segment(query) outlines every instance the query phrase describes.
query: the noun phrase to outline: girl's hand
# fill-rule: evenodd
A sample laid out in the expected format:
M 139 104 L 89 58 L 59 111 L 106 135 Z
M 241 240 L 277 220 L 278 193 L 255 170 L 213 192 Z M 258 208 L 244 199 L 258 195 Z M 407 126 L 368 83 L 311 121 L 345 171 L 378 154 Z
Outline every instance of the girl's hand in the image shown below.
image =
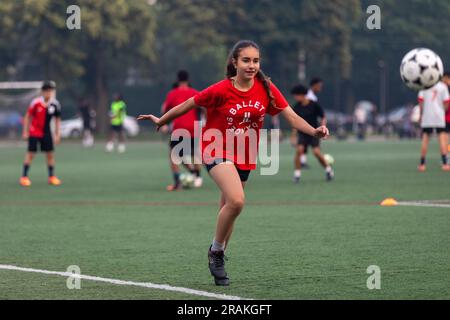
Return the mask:
M 329 136 L 329 131 L 327 127 L 325 126 L 320 126 L 315 130 L 315 134 L 313 135 L 317 138 L 322 139 L 327 139 Z
M 164 134 L 170 133 L 169 132 L 169 127 L 168 125 L 164 125 L 160 127 L 160 132 Z
M 159 130 L 160 126 L 159 124 L 160 120 L 161 119 L 155 116 L 150 114 L 151 115 L 139 115 L 137 118 L 138 122 L 140 120 L 149 120 L 153 122 L 153 123 L 157 125 L 157 130 Z

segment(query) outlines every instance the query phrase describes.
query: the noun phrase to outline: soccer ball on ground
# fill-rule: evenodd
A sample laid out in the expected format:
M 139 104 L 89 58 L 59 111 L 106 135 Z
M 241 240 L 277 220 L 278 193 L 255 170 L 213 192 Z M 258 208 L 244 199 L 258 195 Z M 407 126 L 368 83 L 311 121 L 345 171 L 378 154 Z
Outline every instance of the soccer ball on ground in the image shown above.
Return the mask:
M 334 156 L 329 155 L 331 154 L 326 154 L 325 153 L 324 158 L 327 164 L 331 166 L 332 165 L 333 165 L 335 161 L 333 157 Z
M 188 173 L 182 173 L 180 176 L 180 181 L 183 188 L 188 189 L 193 187 L 194 185 L 195 178 L 192 174 Z
M 431 50 L 423 48 L 419 48 L 411 51 L 403 58 L 400 69 L 401 78 L 406 85 L 410 88 L 417 91 L 431 88 L 438 82 L 443 75 L 444 70 L 442 60 L 436 53 Z

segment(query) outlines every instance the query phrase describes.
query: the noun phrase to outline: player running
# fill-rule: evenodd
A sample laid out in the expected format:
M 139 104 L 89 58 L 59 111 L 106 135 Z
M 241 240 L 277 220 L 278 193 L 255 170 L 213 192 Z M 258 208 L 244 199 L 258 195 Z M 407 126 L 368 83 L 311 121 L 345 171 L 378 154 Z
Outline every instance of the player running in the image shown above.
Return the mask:
M 299 157 L 304 154 L 304 150 L 309 146 L 311 146 L 314 154 L 321 165 L 325 168 L 326 178 L 327 181 L 331 181 L 334 177 L 334 172 L 330 165 L 328 165 L 321 152 L 320 147 L 320 139 L 298 131 L 296 128 L 293 127 L 291 139 L 297 142 L 297 148 L 294 160 L 294 164 L 295 168 L 294 173 L 294 182 L 299 183 L 301 176 L 301 171 L 302 165 Z M 319 104 L 308 99 L 307 97 L 308 89 L 302 85 L 298 85 L 292 89 L 291 93 L 294 97 L 297 103 L 294 107 L 294 111 L 310 125 L 314 127 L 318 127 L 320 118 L 320 126 L 326 127 L 326 118 L 324 112 Z
M 323 81 L 321 78 L 315 77 L 310 82 L 310 87 L 307 94 L 307 98 L 311 101 L 317 103 L 318 103 L 318 99 L 317 95 L 322 91 L 323 87 Z M 308 150 L 308 146 L 305 146 L 304 153 L 300 156 L 301 166 L 306 169 L 309 168 L 308 162 L 307 159 Z
M 199 130 L 194 127 L 199 125 L 199 109 L 193 109 L 188 112 L 172 122 L 169 159 L 174 181 L 173 185 L 166 187 L 167 191 L 175 191 L 181 189 L 180 174 L 180 168 L 174 161 L 172 154 L 172 150 L 186 139 L 190 140 L 191 154 L 185 154 L 187 150 L 181 150 L 180 154 L 173 156 L 180 157 L 182 161 L 186 157 L 190 157 L 189 165 L 185 163 L 188 161 L 183 161 L 183 165 L 195 176 L 194 187 L 201 187 L 202 183 L 200 161 L 191 161 L 198 156 L 197 148 L 199 144 L 195 141 L 199 139 L 195 135 Z M 189 79 L 189 72 L 182 70 L 177 73 L 178 81 L 172 90 L 168 94 L 162 108 L 162 113 L 164 114 L 173 108 L 179 105 L 190 98 L 195 96 L 198 92 L 190 86 Z M 179 137 L 177 135 L 183 132 L 189 135 Z M 169 131 L 165 128 L 162 128 L 161 131 Z
M 106 146 L 106 151 L 111 153 L 114 149 L 114 141 L 116 135 L 119 141 L 118 146 L 118 152 L 123 154 L 126 150 L 125 141 L 125 137 L 123 125 L 126 117 L 126 105 L 121 94 L 114 94 L 114 100 L 111 105 L 110 115 L 111 127 L 111 132 L 109 140 Z
M 244 188 L 251 171 L 256 169 L 256 157 L 260 131 L 266 114 L 273 116 L 280 113 L 285 117 L 289 124 L 298 130 L 318 138 L 326 138 L 329 133 L 327 128 L 323 126 L 315 129 L 295 113 L 281 93 L 260 68 L 260 49 L 253 41 L 239 41 L 233 48 L 229 56 L 226 69 L 226 79 L 216 83 L 180 105 L 172 109 L 160 118 L 153 115 L 140 115 L 137 120 L 150 120 L 156 124 L 158 128 L 164 125 L 197 107 L 204 107 L 207 112 L 207 121 L 202 133 L 202 153 L 203 161 L 210 175 L 221 191 L 221 200 L 215 235 L 208 252 L 209 269 L 214 278 L 216 285 L 229 285 L 229 279 L 225 270 L 224 253 L 226 248 L 229 244 L 235 222 L 244 207 Z M 228 148 L 235 140 L 247 135 L 251 138 L 252 134 L 257 137 L 255 143 L 249 143 L 242 148 Z
M 442 160 L 442 171 L 450 171 L 450 166 L 448 163 L 448 140 L 446 131 L 445 114 L 449 107 L 450 103 L 450 99 L 448 87 L 444 82 L 440 81 L 434 86 L 428 90 L 420 91 L 418 96 L 420 111 L 420 122 L 422 130 L 422 143 L 420 164 L 418 168 L 420 172 L 426 171 L 426 158 L 430 136 L 435 131 L 437 132 Z
M 62 183 L 54 174 L 55 161 L 54 152 L 54 144 L 59 144 L 60 138 L 61 108 L 59 102 L 55 99 L 56 85 L 53 81 L 45 81 L 42 86 L 42 95 L 32 101 L 24 118 L 22 138 L 28 141 L 28 147 L 23 166 L 23 173 L 20 179 L 20 184 L 25 187 L 31 186 L 31 182 L 28 175 L 31 164 L 39 146 L 41 152 L 46 152 L 48 171 L 48 184 L 57 186 Z M 53 118 L 55 118 L 55 135 L 53 140 L 50 124 Z

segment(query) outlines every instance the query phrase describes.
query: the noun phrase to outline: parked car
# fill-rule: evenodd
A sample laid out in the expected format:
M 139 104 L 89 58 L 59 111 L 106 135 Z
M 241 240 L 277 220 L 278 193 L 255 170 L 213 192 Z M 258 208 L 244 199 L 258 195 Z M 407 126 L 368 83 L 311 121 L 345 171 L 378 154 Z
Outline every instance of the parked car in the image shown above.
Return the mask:
M 418 122 L 420 115 L 420 111 L 418 106 L 407 105 L 398 107 L 391 111 L 386 115 L 384 117 L 384 132 L 388 135 L 396 134 L 401 138 L 414 138 L 419 136 L 420 130 Z
M 61 128 L 60 132 L 62 138 L 80 138 L 83 130 L 83 126 L 82 119 L 78 117 L 73 119 L 65 120 L 61 122 Z M 130 116 L 126 116 L 124 123 L 124 131 L 128 137 L 133 137 L 139 135 L 139 126 L 136 119 Z

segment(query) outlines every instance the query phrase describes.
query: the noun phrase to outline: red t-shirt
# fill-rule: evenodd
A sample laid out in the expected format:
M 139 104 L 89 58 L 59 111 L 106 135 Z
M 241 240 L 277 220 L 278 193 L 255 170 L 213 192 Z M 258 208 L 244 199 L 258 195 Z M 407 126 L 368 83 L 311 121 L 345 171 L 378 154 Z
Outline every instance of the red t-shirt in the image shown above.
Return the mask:
M 179 87 L 181 88 L 176 88 L 170 91 L 167 96 L 163 106 L 163 112 L 166 113 L 171 109 L 179 105 L 194 96 L 199 92 L 193 88 L 187 87 Z M 174 120 L 172 124 L 173 125 L 172 130 L 180 129 L 184 129 L 189 131 L 191 137 L 195 137 L 195 133 L 197 133 L 199 128 L 195 129 L 195 121 L 199 121 L 198 114 L 198 109 L 193 109 L 188 112 L 182 116 Z
M 52 117 L 60 117 L 61 113 L 61 109 L 58 101 L 54 99 L 51 100 L 46 104 L 43 97 L 38 97 L 32 101 L 29 107 L 27 112 L 31 119 L 31 123 L 29 129 L 29 137 L 42 138 L 46 135 L 51 135 L 50 124 Z
M 269 98 L 261 80 L 255 79 L 253 87 L 248 92 L 243 92 L 235 88 L 230 79 L 225 79 L 213 85 L 196 95 L 194 99 L 195 104 L 206 108 L 207 112 L 207 120 L 202 132 L 202 156 L 204 163 L 209 164 L 215 159 L 226 159 L 234 162 L 237 167 L 242 170 L 252 170 L 256 169 L 256 159 L 258 150 L 260 130 L 263 126 L 265 114 L 276 115 L 289 106 L 289 104 L 274 84 L 270 86 L 276 107 L 269 106 Z M 247 135 L 247 143 L 243 144 L 238 142 L 242 138 Z M 215 139 L 215 132 L 220 132 L 222 139 Z M 253 142 L 249 142 L 248 137 L 256 137 Z M 234 139 L 234 148 L 231 147 L 233 141 L 229 141 Z

